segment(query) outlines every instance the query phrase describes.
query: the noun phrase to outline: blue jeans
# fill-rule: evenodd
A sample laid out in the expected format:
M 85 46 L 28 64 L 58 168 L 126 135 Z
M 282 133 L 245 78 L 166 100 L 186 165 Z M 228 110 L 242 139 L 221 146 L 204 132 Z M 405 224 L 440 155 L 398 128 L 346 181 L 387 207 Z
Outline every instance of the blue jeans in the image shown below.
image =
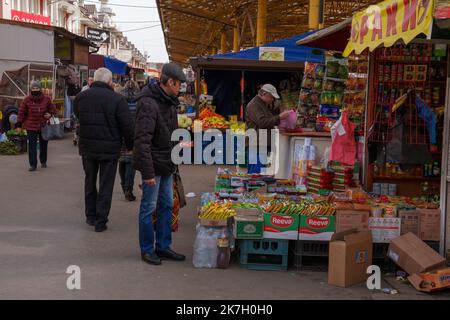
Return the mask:
M 173 208 L 173 180 L 172 175 L 168 176 L 159 176 L 155 177 L 156 185 L 153 186 L 143 183 L 143 194 L 140 207 L 139 218 L 139 238 L 141 253 L 150 253 L 154 252 L 155 246 L 155 233 L 156 235 L 156 249 L 163 251 L 169 249 L 172 241 L 171 220 Z M 153 225 L 152 214 L 156 209 L 157 219 L 156 226 Z

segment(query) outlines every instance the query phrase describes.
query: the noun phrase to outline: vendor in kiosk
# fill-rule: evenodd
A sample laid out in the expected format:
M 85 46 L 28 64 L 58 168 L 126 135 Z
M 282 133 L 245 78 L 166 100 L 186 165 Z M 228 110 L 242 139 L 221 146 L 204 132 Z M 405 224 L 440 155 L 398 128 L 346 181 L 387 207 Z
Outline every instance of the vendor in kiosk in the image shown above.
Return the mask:
M 275 101 L 275 99 L 280 99 L 276 89 L 272 84 L 266 84 L 261 87 L 258 93 L 249 103 L 246 108 L 246 125 L 247 129 L 251 129 L 258 130 L 262 129 L 271 130 L 278 126 L 281 120 L 288 118 L 290 113 L 288 110 L 283 112 L 278 115 L 274 115 L 271 111 L 271 106 Z M 258 152 L 256 161 L 251 161 L 256 157 L 249 154 L 248 174 L 254 174 L 261 173 L 261 169 L 263 166 Z M 268 132 L 267 151 L 270 152 L 271 147 L 270 132 Z M 262 145 L 260 139 L 258 136 L 258 145 Z M 250 162 L 257 162 L 253 163 Z

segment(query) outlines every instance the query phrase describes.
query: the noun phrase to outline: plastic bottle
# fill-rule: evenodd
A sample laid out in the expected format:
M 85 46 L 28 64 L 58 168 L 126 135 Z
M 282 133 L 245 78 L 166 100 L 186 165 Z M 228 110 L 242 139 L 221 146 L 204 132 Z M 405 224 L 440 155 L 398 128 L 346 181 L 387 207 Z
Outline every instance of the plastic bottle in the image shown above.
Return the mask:
M 221 269 L 225 269 L 229 267 L 230 259 L 230 251 L 229 242 L 227 238 L 218 238 L 218 245 L 217 264 L 217 268 Z
M 434 161 L 433 166 L 433 176 L 438 177 L 436 176 L 440 176 L 440 166 L 438 161 Z

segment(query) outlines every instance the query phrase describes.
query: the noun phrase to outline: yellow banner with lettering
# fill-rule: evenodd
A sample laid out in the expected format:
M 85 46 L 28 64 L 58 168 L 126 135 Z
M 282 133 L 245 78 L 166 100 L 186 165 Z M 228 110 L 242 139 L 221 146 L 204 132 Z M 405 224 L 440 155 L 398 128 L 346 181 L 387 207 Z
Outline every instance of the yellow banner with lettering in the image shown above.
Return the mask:
M 355 14 L 352 20 L 351 36 L 343 55 L 347 56 L 353 51 L 358 55 L 367 48 L 371 51 L 383 44 L 386 47 L 390 47 L 397 41 L 401 39 L 407 44 L 421 33 L 430 35 L 433 18 L 433 0 L 387 0 L 375 5 L 371 5 L 366 9 Z

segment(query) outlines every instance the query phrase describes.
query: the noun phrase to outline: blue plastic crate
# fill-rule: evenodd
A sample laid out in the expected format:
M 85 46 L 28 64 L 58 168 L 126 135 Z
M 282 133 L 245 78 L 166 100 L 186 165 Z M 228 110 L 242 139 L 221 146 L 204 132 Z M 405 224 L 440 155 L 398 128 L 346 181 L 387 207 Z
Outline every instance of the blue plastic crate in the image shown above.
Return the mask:
M 241 251 L 246 253 L 261 254 L 288 254 L 289 240 L 271 239 L 261 239 L 259 240 L 241 240 L 239 244 Z
M 242 266 L 248 269 L 255 270 L 274 271 L 287 270 L 288 264 L 288 256 L 289 240 L 262 239 L 264 240 L 242 240 L 239 242 L 240 246 L 240 262 Z

